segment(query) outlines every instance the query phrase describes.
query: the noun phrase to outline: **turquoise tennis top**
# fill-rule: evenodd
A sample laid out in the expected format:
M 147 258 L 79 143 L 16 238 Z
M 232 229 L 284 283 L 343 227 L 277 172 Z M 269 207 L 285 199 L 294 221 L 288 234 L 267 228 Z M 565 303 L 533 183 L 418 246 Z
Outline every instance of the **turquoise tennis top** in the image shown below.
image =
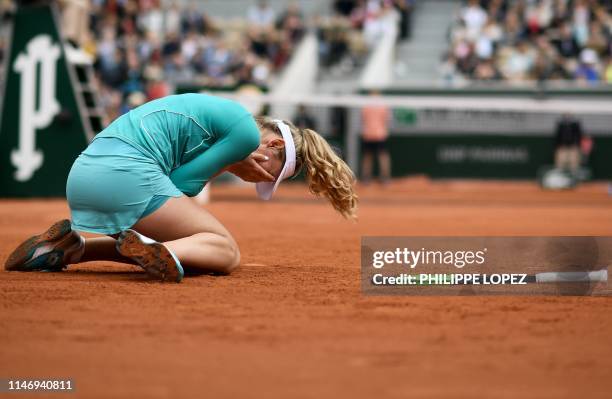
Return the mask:
M 233 101 L 209 95 L 191 93 L 187 94 L 169 96 L 152 101 L 134 109 L 118 118 L 95 137 L 114 137 L 125 141 L 156 161 L 180 191 L 189 196 L 195 196 L 213 175 L 223 168 L 245 158 L 258 147 L 260 140 L 259 130 L 251 114 L 239 104 Z

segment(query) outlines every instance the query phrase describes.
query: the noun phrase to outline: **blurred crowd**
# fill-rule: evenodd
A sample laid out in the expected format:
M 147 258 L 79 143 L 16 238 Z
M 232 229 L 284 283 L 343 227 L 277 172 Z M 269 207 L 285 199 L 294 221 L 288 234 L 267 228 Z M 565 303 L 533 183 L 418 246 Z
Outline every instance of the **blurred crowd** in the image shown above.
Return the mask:
M 398 29 L 399 40 L 410 36 L 410 15 L 415 0 L 334 0 L 329 3 L 330 8 L 307 22 L 297 0 L 287 1 L 282 10 L 273 8 L 267 0 L 252 0 L 249 8 L 236 10 L 236 17 L 225 19 L 212 17 L 203 12 L 202 2 L 195 0 L 57 0 L 61 7 L 63 33 L 75 47 L 79 47 L 93 58 L 101 104 L 107 111 L 110 120 L 141 103 L 172 93 L 176 85 L 184 84 L 203 87 L 232 89 L 245 85 L 253 85 L 265 90 L 276 73 L 286 65 L 295 48 L 306 32 L 307 25 L 315 28 L 319 41 L 319 57 L 322 67 L 341 73 L 349 72 L 363 64 L 370 50 L 380 38 L 391 29 Z M 0 0 L 0 9 L 11 8 L 15 3 L 11 0 Z M 0 35 L 0 58 L 5 52 L 5 35 Z
M 308 25 L 297 1 L 287 1 L 284 10 L 275 9 L 265 0 L 254 0 L 248 10 L 237 10 L 237 17 L 232 19 L 215 19 L 205 14 L 197 1 L 185 2 L 162 2 L 158 0 L 91 0 L 89 30 L 80 35 L 79 44 L 96 58 L 96 70 L 102 84 L 102 101 L 111 118 L 145 101 L 166 95 L 172 91 L 171 86 L 182 83 L 210 87 L 234 88 L 245 85 L 254 85 L 264 89 L 268 86 L 272 77 L 285 66 L 296 46 L 305 34 Z M 408 18 L 413 0 L 337 0 L 329 5 L 334 9 L 330 17 L 315 16 L 312 22 L 317 29 L 321 64 L 325 67 L 354 68 L 363 62 L 369 49 L 391 24 L 400 24 L 401 35 L 407 37 Z
M 465 3 L 450 30 L 450 48 L 443 61 L 442 74 L 446 82 L 455 83 L 468 80 L 487 81 L 503 80 L 511 82 L 557 80 L 573 80 L 585 84 L 612 83 L 612 0 L 470 0 Z
M 331 68 L 339 73 L 346 73 L 363 64 L 368 52 L 385 33 L 392 29 L 398 29 L 398 38 L 402 40 L 408 38 L 410 33 L 410 17 L 413 6 L 416 0 L 333 0 L 332 16 L 326 18 L 320 17 L 315 21 L 319 42 L 319 56 L 321 64 L 324 68 Z
M 278 13 L 264 0 L 254 1 L 249 10 L 240 10 L 244 15 L 231 20 L 214 19 L 203 12 L 198 1 L 184 2 L 162 2 L 158 0 L 91 0 L 87 13 L 89 26 L 73 39 L 85 51 L 94 56 L 96 74 L 99 78 L 102 105 L 108 112 L 110 119 L 146 101 L 165 96 L 173 91 L 173 86 L 183 83 L 208 87 L 232 88 L 247 84 L 264 88 L 269 84 L 270 78 L 288 62 L 294 48 L 305 32 L 304 18 L 296 2 L 289 2 L 282 12 Z M 73 1 L 64 0 L 64 17 L 68 9 Z M 64 18 L 64 25 L 68 26 L 77 21 L 68 21 Z M 77 12 L 73 18 L 80 18 Z

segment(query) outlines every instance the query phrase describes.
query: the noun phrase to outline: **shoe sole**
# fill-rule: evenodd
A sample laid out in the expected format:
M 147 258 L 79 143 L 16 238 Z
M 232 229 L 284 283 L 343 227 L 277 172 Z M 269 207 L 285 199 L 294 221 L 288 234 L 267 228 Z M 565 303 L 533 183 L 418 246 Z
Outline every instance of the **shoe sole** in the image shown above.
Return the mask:
M 9 271 L 19 271 L 56 270 L 60 270 L 65 266 L 61 264 L 63 260 L 63 251 L 59 249 L 41 255 L 33 258 L 37 248 L 42 244 L 48 245 L 56 244 L 62 240 L 72 232 L 70 220 L 61 220 L 52 225 L 47 231 L 39 235 L 33 236 L 22 243 L 10 254 L 5 263 L 5 269 Z
M 117 244 L 117 249 L 120 254 L 135 261 L 151 276 L 162 281 L 175 282 L 180 283 L 184 275 L 183 269 L 180 263 L 172 254 L 169 249 L 159 242 L 145 243 L 139 234 L 132 230 L 128 230 L 121 231 Z

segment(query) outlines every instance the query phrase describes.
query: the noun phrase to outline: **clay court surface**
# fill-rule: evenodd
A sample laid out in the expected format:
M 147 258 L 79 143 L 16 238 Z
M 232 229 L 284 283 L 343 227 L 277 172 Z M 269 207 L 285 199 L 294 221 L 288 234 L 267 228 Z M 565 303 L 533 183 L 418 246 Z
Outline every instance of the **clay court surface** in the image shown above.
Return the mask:
M 531 183 L 434 182 L 416 178 L 396 182 L 383 190 L 374 185 L 360 189 L 362 200 L 358 224 L 342 221 L 324 202 L 309 199 L 303 186 L 283 187 L 273 203 L 255 202 L 253 188 L 213 186 L 213 203 L 206 207 L 233 232 L 242 249 L 243 265 L 231 277 L 195 276 L 178 285 L 149 282 L 137 267 L 106 263 L 77 265 L 62 273 L 0 273 L 1 299 L 0 378 L 72 377 L 77 391 L 52 396 L 99 398 L 407 398 L 577 398 L 609 398 L 612 391 L 612 300 L 608 297 L 368 297 L 361 294 L 359 262 L 360 237 L 364 235 L 612 235 L 612 200 L 603 184 L 586 185 L 573 192 L 543 192 Z M 55 220 L 69 216 L 64 200 L 0 200 L 0 262 L 24 238 L 42 231 Z M 27 394 L 0 394 L 21 399 Z

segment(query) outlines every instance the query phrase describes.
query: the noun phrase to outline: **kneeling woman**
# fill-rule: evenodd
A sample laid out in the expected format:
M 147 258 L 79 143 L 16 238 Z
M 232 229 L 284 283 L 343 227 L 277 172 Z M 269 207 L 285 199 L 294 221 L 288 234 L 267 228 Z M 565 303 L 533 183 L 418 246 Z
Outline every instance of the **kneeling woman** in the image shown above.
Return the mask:
M 118 118 L 99 134 L 74 163 L 67 180 L 67 197 L 71 212 L 71 220 L 59 221 L 42 234 L 26 240 L 7 259 L 5 269 L 18 271 L 60 270 L 70 264 L 92 261 L 113 261 L 138 264 L 151 275 L 165 281 L 181 281 L 184 271 L 230 273 L 240 264 L 240 253 L 234 238 L 218 220 L 187 197 L 196 195 L 211 178 L 226 170 L 247 181 L 256 182 L 257 195 L 268 200 L 282 180 L 292 177 L 303 168 L 311 193 L 326 197 L 334 208 L 346 218 L 356 217 L 357 197 L 353 189 L 354 175 L 323 138 L 312 130 L 297 128 L 288 122 L 266 118 L 255 118 L 237 103 L 226 99 L 200 94 L 186 94 L 167 97 L 149 102 Z M 84 239 L 77 231 L 96 233 L 106 236 Z

